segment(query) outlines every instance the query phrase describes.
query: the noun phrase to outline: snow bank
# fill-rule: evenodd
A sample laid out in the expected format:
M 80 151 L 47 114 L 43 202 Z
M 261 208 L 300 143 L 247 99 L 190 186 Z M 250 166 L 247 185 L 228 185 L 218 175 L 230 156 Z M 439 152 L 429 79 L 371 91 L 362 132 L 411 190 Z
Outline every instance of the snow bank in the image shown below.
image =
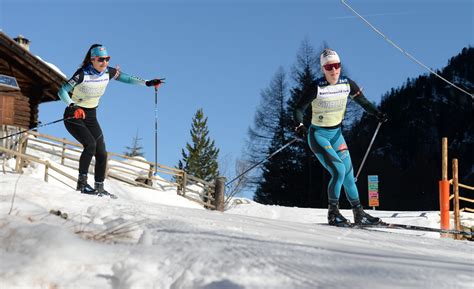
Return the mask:
M 343 288 L 473 288 L 474 247 L 472 242 L 440 238 L 439 234 L 398 230 L 385 232 L 330 227 L 326 225 L 326 210 L 265 206 L 246 199 L 234 199 L 226 213 L 205 210 L 197 204 L 179 196 L 173 189 L 160 191 L 135 187 L 108 179 L 105 187 L 120 197 L 115 199 L 80 194 L 68 185 L 52 179 L 48 184 L 42 180 L 42 166 L 28 167 L 23 175 L 12 173 L 13 161 L 7 161 L 7 174 L 0 173 L 0 288 L 120 288 L 207 289 L 228 288 L 232 289 Z M 438 212 L 398 212 L 376 211 L 372 213 L 388 221 L 437 227 L 439 220 Z M 474 219 L 471 213 L 462 219 Z M 342 210 L 349 218 L 352 213 Z

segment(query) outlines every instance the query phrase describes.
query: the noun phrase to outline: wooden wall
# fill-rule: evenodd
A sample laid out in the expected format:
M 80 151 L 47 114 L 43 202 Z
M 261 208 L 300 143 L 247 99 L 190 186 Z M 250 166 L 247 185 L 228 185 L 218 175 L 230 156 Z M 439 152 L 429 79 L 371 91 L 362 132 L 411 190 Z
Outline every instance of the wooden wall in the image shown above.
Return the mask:
M 21 90 L 6 90 L 0 91 L 0 124 L 7 125 L 11 125 L 23 128 L 30 128 L 36 126 L 38 121 L 38 110 L 39 102 L 42 97 L 44 87 L 40 84 L 44 82 L 36 75 L 25 67 L 18 66 L 13 62 L 8 62 L 5 56 L 0 54 L 0 74 L 2 74 L 15 77 Z

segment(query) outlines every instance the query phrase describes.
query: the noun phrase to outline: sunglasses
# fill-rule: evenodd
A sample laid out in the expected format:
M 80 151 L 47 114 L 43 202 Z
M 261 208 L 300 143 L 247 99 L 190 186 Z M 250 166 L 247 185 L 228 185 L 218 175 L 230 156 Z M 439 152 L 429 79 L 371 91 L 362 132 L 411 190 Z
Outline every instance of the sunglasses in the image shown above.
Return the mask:
M 101 63 L 105 61 L 105 62 L 109 62 L 111 57 L 96 57 L 95 59 L 99 62 Z
M 330 71 L 334 68 L 335 69 L 337 70 L 338 69 L 341 67 L 341 63 L 334 63 L 332 64 L 327 64 L 323 66 L 325 70 Z

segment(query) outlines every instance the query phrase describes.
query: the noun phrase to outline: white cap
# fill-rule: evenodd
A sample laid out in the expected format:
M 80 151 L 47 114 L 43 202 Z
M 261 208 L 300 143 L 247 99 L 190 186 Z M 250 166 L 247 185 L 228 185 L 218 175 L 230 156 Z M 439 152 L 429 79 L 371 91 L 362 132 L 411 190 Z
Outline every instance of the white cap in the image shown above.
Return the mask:
M 326 48 L 328 49 L 324 49 L 320 56 L 320 62 L 321 66 L 323 66 L 327 63 L 331 61 L 335 61 L 340 63 L 340 59 L 337 53 L 333 50 Z

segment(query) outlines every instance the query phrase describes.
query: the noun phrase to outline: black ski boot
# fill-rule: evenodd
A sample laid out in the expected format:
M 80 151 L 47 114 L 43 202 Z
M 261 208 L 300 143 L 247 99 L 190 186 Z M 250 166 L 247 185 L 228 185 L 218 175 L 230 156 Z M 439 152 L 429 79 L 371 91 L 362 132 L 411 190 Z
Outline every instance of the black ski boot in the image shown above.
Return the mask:
M 377 225 L 382 223 L 381 219 L 376 217 L 374 217 L 366 213 L 363 209 L 361 205 L 359 205 L 352 208 L 354 216 L 354 221 L 355 225 Z
M 98 196 L 109 196 L 111 198 L 115 199 L 118 197 L 115 195 L 110 193 L 104 189 L 104 183 L 102 182 L 95 182 L 94 188 L 97 193 Z
M 332 226 L 345 227 L 350 227 L 351 225 L 350 221 L 345 218 L 339 211 L 338 204 L 329 204 L 328 215 L 328 224 Z
M 77 186 L 76 190 L 82 192 L 80 193 L 89 194 L 96 194 L 96 192 L 87 182 L 87 175 L 82 175 L 81 173 L 78 178 Z

